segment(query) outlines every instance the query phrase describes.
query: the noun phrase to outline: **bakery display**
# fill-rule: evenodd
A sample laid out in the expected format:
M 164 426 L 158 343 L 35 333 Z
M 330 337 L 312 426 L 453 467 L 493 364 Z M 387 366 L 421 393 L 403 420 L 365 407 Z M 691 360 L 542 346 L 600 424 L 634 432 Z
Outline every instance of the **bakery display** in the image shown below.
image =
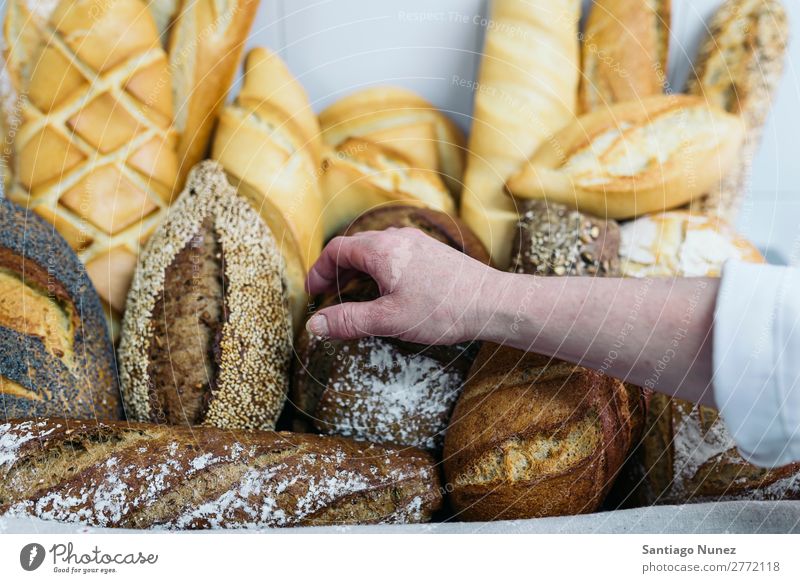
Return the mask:
M 334 149 L 351 138 L 360 138 L 399 153 L 414 169 L 430 171 L 440 176 L 454 197 L 460 195 L 466 152 L 466 140 L 462 132 L 446 115 L 416 93 L 399 87 L 379 86 L 360 90 L 339 100 L 320 113 L 319 119 L 324 143 Z
M 183 428 L 131 423 L 108 424 L 46 419 L 11 421 L 0 424 L 0 515 L 36 517 L 95 526 L 160 529 L 261 528 L 300 526 L 425 522 L 442 504 L 437 471 L 430 456 L 418 450 L 389 448 L 338 438 L 270 432 L 232 432 L 211 428 Z
M 298 339 L 297 360 L 289 400 L 297 411 L 295 427 L 302 430 L 314 429 L 322 433 L 348 436 L 380 443 L 392 443 L 439 451 L 453 406 L 461 390 L 475 352 L 472 346 L 427 346 L 403 342 L 389 338 L 370 338 L 348 341 L 318 339 L 303 330 Z M 413 227 L 483 262 L 489 262 L 488 256 L 479 240 L 458 220 L 433 210 L 399 205 L 389 205 L 364 214 L 342 234 L 347 235 L 390 228 Z M 339 292 L 321 299 L 319 309 L 335 303 L 351 301 L 367 301 L 379 295 L 372 280 L 360 278 L 349 282 Z
M 582 74 L 579 92 L 579 104 L 581 112 L 586 113 L 618 103 L 662 94 L 667 83 L 671 14 L 671 0 L 596 0 L 591 7 L 583 35 L 582 50 Z
M 152 237 L 141 258 L 128 299 L 119 350 L 120 378 L 128 418 L 133 420 L 186 425 L 211 425 L 227 429 L 273 429 L 286 397 L 292 341 L 291 322 L 286 298 L 283 260 L 273 235 L 247 200 L 239 196 L 217 163 L 204 161 L 191 172 L 187 185 L 168 217 Z
M 112 345 L 107 331 L 100 301 L 71 249 L 41 218 L 0 197 L 0 406 L 5 417 L 30 417 L 45 416 L 111 420 L 120 419 L 122 414 Z
M 517 234 L 513 248 L 515 252 L 511 262 L 511 272 L 537 275 L 614 276 L 620 274 L 620 227 L 615 221 L 601 219 L 583 214 L 567 206 L 543 201 L 525 201 L 520 206 L 521 215 L 517 227 Z
M 478 80 L 474 87 L 475 101 L 467 165 L 461 202 L 461 216 L 483 242 L 497 265 L 505 268 L 511 255 L 511 245 L 518 216 L 514 202 L 505 194 L 504 184 L 540 146 L 565 125 L 574 119 L 579 79 L 579 55 L 578 26 L 581 4 L 580 0 L 553 2 L 549 0 L 495 0 L 491 3 L 490 26 L 487 30 Z
M 723 263 L 730 259 L 759 263 L 764 260 L 759 251 L 747 240 L 736 234 L 732 227 L 722 219 L 678 211 L 646 216 L 623 225 L 621 229 L 621 267 L 623 275 L 630 277 L 720 277 Z
M 596 372 L 541 356 L 486 344 L 476 359 L 463 392 L 457 403 L 445 437 L 444 464 L 446 481 L 450 486 L 449 499 L 458 520 L 487 520 L 516 519 L 588 513 L 599 507 L 642 430 L 644 417 L 644 401 L 641 390 Z
M 30 19 L 19 1 L 9 2 L 4 26 L 8 45 L 7 65 L 16 91 L 21 97 L 21 124 L 14 135 L 14 181 L 8 196 L 48 220 L 78 253 L 102 300 L 118 315 L 122 310 L 141 244 L 160 221 L 171 201 L 177 172 L 168 63 L 152 18 L 140 0 L 61 0 L 46 23 Z
M 190 170 L 208 155 L 213 128 L 219 111 L 224 105 L 259 4 L 259 0 L 193 0 L 182 2 L 180 11 L 174 15 L 169 34 L 168 51 L 175 111 L 173 126 L 178 135 L 179 185 L 183 183 Z M 162 16 L 161 22 L 169 22 L 166 16 Z
M 740 165 L 733 169 L 702 198 L 694 202 L 692 209 L 718 215 L 732 223 L 736 221 L 749 185 L 750 171 L 761 141 L 761 136 L 783 73 L 789 39 L 789 26 L 786 12 L 780 0 L 726 0 L 713 18 L 709 25 L 710 34 L 702 46 L 696 61 L 695 75 L 690 79 L 688 92 L 704 99 L 710 103 L 742 118 L 747 130 L 745 141 L 739 154 Z
M 578 118 L 542 146 L 539 150 L 508 183 L 508 189 L 515 197 L 539 199 L 570 205 L 590 214 L 617 219 L 626 219 L 679 207 L 706 193 L 734 166 L 744 135 L 743 125 L 739 118 L 708 104 L 698 97 L 667 95 L 619 104 Z

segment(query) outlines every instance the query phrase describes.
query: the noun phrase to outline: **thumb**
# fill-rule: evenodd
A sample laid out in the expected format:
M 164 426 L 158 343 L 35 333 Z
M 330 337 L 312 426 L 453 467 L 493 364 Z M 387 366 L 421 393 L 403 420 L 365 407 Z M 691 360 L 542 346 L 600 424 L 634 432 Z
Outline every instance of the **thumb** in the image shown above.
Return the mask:
M 376 302 L 355 302 L 345 303 L 329 307 L 320 311 L 309 319 L 306 325 L 307 332 L 319 337 L 346 340 L 356 339 L 381 334 L 380 323 L 382 319 L 378 316 Z

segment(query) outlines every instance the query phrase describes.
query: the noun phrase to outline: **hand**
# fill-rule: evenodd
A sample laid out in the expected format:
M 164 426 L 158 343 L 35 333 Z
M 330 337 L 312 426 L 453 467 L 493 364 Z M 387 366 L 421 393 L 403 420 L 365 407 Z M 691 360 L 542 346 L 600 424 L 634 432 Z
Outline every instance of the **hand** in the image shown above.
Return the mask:
M 485 323 L 482 307 L 491 306 L 488 290 L 491 282 L 501 273 L 413 228 L 393 229 L 361 233 L 348 237 L 337 237 L 328 244 L 309 273 L 307 287 L 310 294 L 332 293 L 358 274 L 367 274 L 377 283 L 381 297 L 373 301 L 341 304 L 321 310 L 308 321 L 307 328 L 310 333 L 326 338 L 353 339 L 368 336 L 388 336 L 407 341 L 430 345 L 449 344 L 476 339 Z

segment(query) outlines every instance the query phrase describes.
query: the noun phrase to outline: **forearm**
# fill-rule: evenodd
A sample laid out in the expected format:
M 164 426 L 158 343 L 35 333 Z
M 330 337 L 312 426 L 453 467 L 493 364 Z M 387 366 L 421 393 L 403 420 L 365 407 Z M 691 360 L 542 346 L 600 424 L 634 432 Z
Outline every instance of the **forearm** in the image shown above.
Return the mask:
M 482 317 L 487 324 L 480 335 L 482 339 L 544 354 L 592 368 L 633 383 L 693 401 L 714 404 L 710 385 L 712 370 L 711 334 L 718 281 L 713 279 L 659 279 L 543 278 L 531 276 L 503 274 L 490 283 Z

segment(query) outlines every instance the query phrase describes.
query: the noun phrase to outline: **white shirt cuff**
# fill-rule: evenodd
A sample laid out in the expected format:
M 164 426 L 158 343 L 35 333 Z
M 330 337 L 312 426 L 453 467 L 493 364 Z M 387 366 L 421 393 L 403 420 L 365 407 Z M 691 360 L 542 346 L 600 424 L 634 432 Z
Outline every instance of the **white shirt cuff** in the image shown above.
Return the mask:
M 766 467 L 774 467 L 800 460 L 800 270 L 789 268 L 730 261 L 725 264 L 715 312 L 713 339 L 714 391 L 716 403 L 743 457 L 753 464 Z

